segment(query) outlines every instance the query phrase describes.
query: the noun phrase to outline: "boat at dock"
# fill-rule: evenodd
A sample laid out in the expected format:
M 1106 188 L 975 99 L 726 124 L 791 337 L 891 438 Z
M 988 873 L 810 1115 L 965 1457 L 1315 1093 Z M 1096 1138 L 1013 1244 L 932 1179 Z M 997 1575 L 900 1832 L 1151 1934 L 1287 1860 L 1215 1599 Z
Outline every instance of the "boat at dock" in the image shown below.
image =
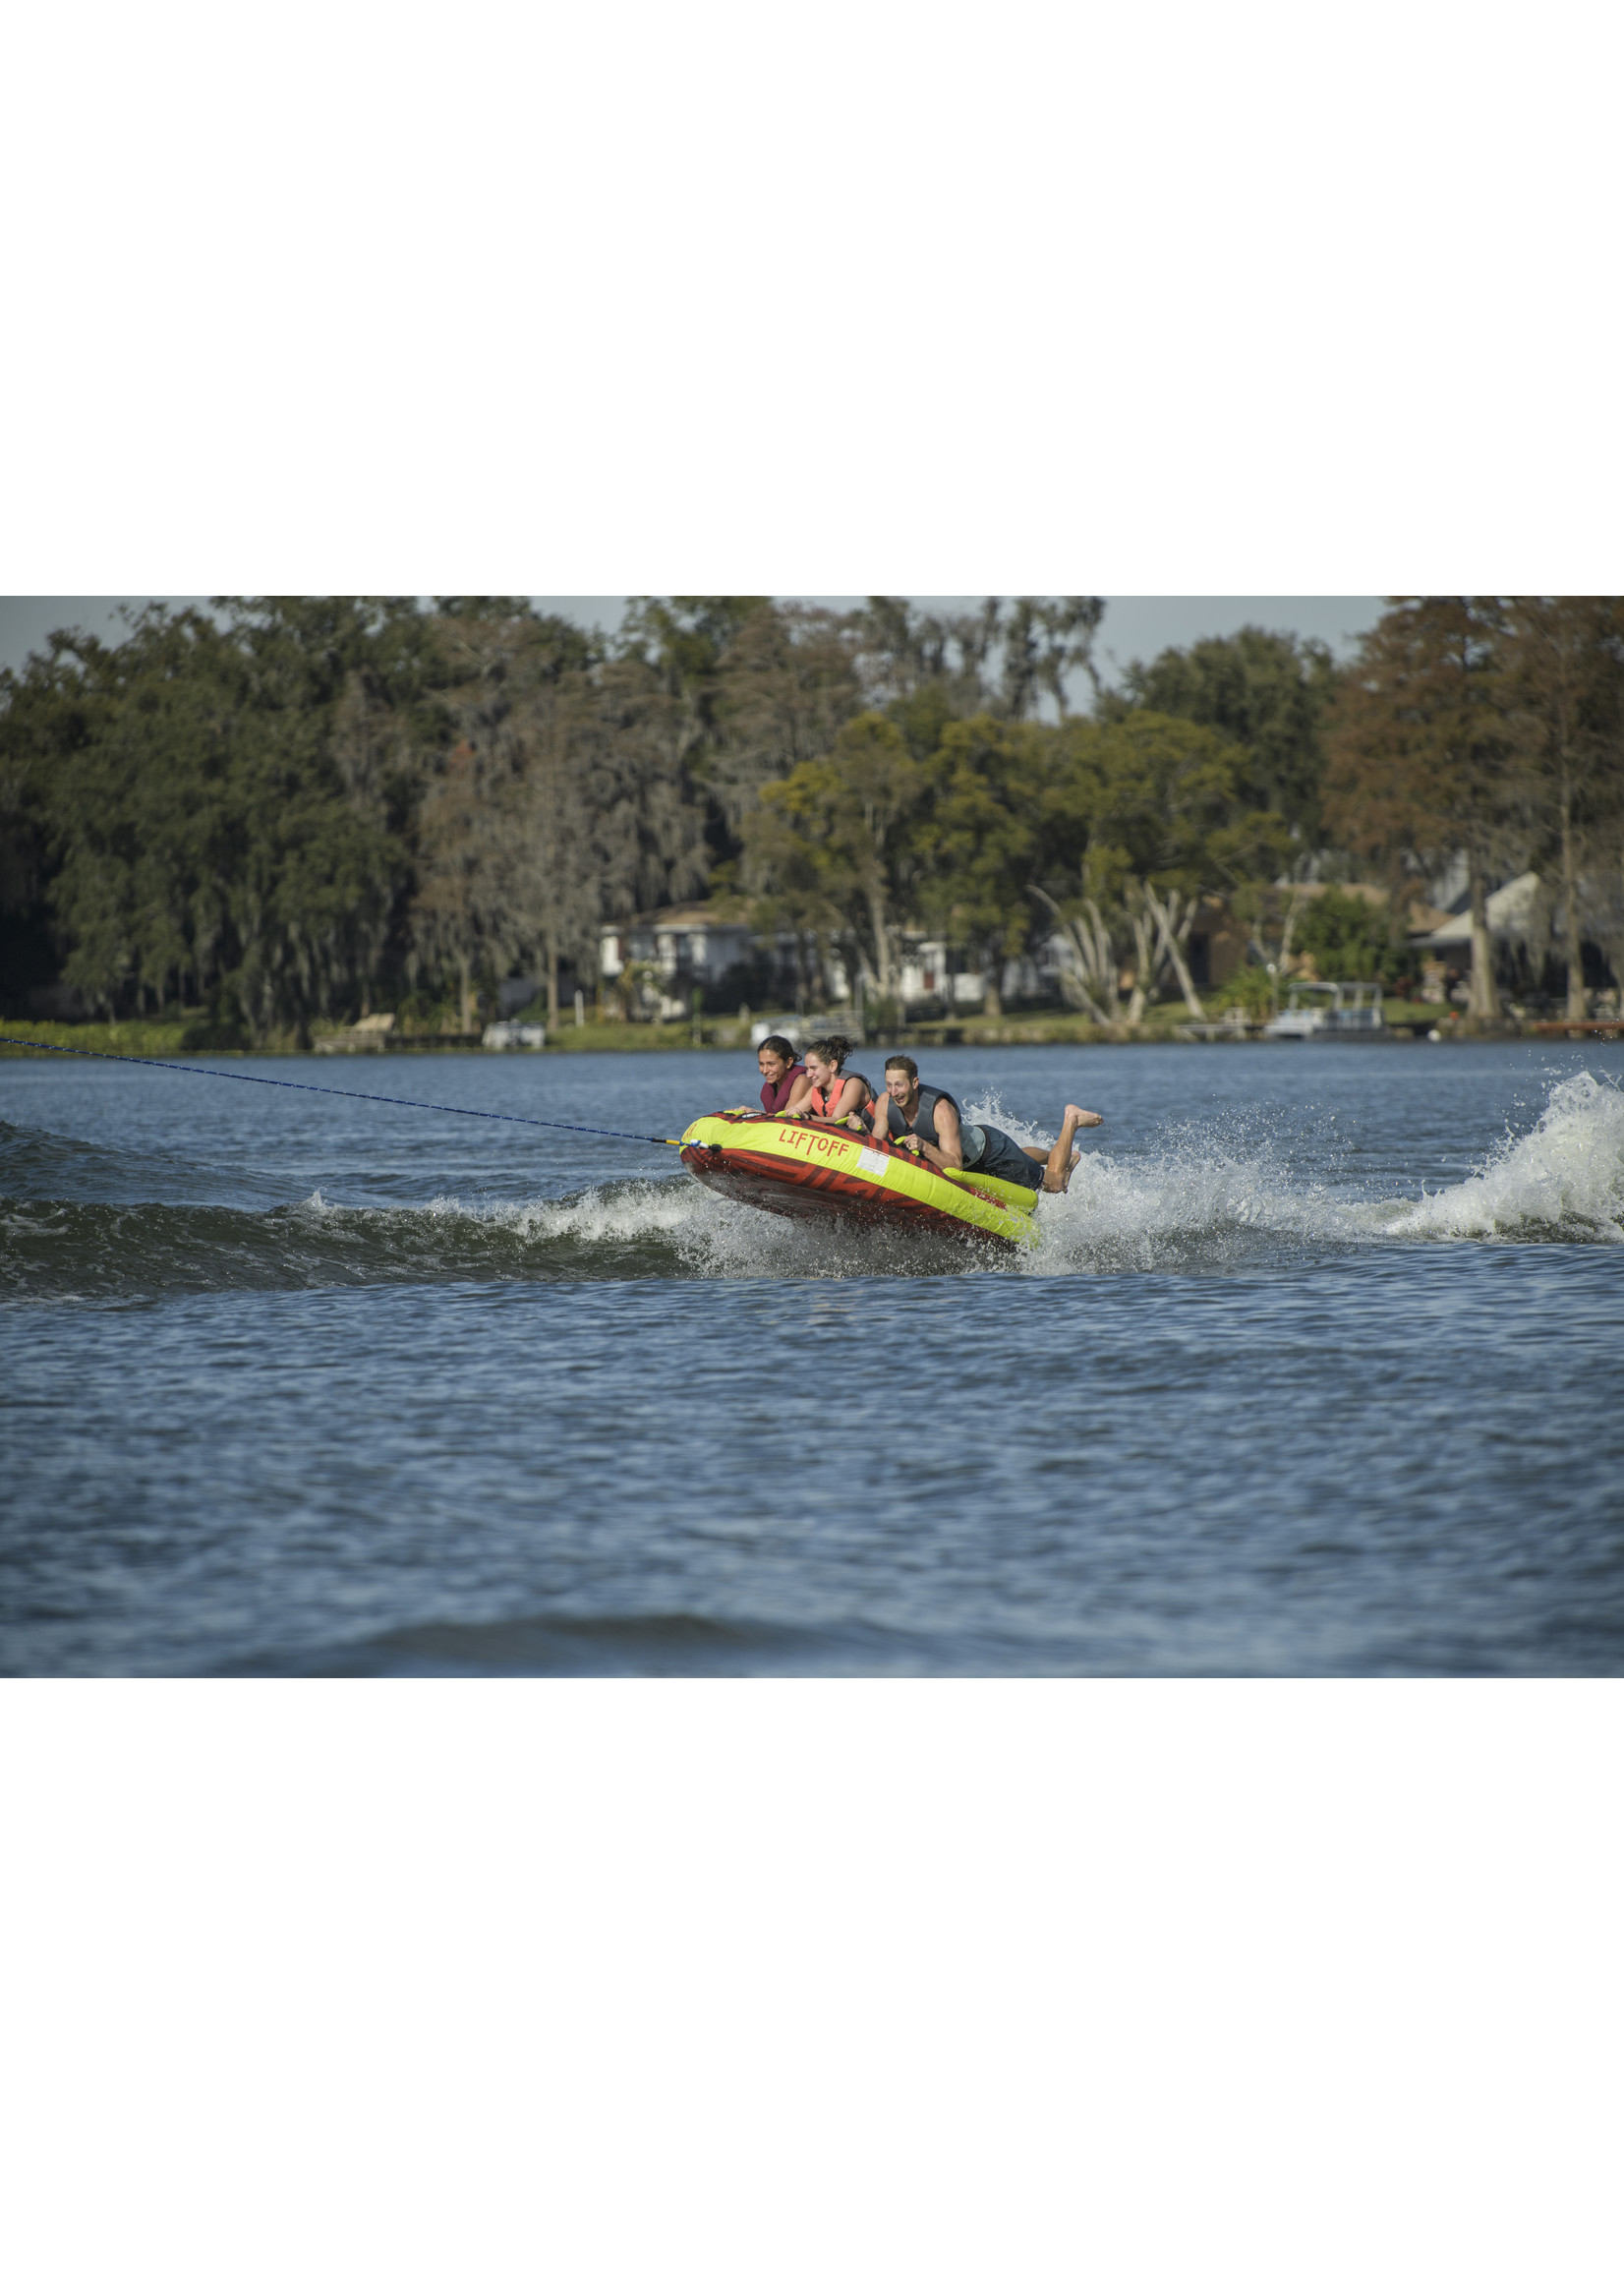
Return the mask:
M 1345 1039 L 1384 1037 L 1388 1032 L 1383 1017 L 1379 981 L 1353 981 L 1341 982 L 1297 980 L 1290 984 L 1286 1009 L 1262 1028 L 1266 1039 Z
M 682 1134 L 680 1158 L 690 1174 L 744 1204 L 785 1217 L 891 1226 L 994 1245 L 1027 1243 L 1038 1237 L 1034 1216 L 1037 1194 L 1028 1188 L 964 1170 L 946 1170 L 867 1135 L 803 1119 L 769 1116 L 740 1109 L 701 1117 Z

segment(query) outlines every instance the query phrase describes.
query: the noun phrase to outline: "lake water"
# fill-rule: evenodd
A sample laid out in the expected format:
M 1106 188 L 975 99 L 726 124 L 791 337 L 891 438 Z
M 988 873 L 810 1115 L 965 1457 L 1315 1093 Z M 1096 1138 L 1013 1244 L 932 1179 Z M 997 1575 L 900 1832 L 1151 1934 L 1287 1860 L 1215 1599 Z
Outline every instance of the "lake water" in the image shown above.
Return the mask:
M 1069 1098 L 1104 1113 L 1068 1195 L 1041 1201 L 1039 1249 L 1008 1256 L 783 1223 L 697 1187 L 670 1150 L 144 1068 L 51 1059 L 0 1063 L 1 1670 L 43 1673 L 1117 1673 L 1533 1674 L 1624 1672 L 1624 1052 L 1602 1045 L 1417 1044 L 954 1050 L 924 1073 L 1020 1136 L 1053 1131 Z M 750 1058 L 676 1053 L 254 1061 L 240 1072 L 660 1135 L 756 1092 Z

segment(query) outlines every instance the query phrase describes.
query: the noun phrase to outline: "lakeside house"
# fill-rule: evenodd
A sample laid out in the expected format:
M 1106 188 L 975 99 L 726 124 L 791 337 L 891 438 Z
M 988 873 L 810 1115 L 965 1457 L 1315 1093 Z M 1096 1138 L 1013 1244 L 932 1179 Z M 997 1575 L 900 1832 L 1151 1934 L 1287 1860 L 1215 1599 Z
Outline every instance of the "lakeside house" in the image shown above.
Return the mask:
M 603 924 L 600 939 L 600 976 L 620 993 L 632 1018 L 672 1019 L 688 1017 L 695 988 L 703 994 L 706 1009 L 733 1008 L 743 999 L 792 1001 L 807 991 L 814 975 L 832 1008 L 851 1004 L 854 978 L 839 950 L 827 953 L 816 975 L 805 967 L 811 945 L 786 931 L 765 940 L 724 904 L 687 903 Z M 988 992 L 985 973 L 959 967 L 966 959 L 947 943 L 918 933 L 903 933 L 897 992 L 905 1011 L 923 1018 L 937 1008 L 979 1009 Z
M 980 968 L 965 968 L 966 957 L 946 942 L 917 933 L 904 933 L 899 941 L 900 965 L 896 992 L 905 1011 L 923 1017 L 950 1015 L 955 1010 L 977 1012 L 984 1007 L 989 989 L 988 974 Z
M 741 1000 L 761 961 L 760 951 L 749 924 L 726 910 L 726 903 L 693 903 L 678 904 L 603 924 L 600 936 L 600 976 L 622 994 L 628 1016 L 657 1020 L 688 1017 L 694 988 L 700 989 L 710 1005 L 720 993 Z
M 1527 991 L 1540 984 L 1552 938 L 1551 904 L 1537 872 L 1529 870 L 1485 896 L 1484 914 L 1498 978 L 1507 984 Z M 1463 890 L 1446 910 L 1415 908 L 1407 942 L 1421 956 L 1422 1001 L 1466 1000 L 1473 959 L 1470 895 Z
M 853 1005 L 857 979 L 840 950 L 828 950 L 815 973 L 808 966 L 813 945 L 787 930 L 766 939 L 726 903 L 689 902 L 603 923 L 600 933 L 600 977 L 633 1020 L 671 1020 L 689 1017 L 696 988 L 707 1011 L 734 1010 L 744 1001 L 791 1003 L 820 994 L 833 1012 Z M 919 930 L 904 930 L 898 940 L 899 963 L 894 989 L 904 1018 L 920 1020 L 981 1012 L 994 994 L 993 975 L 971 952 Z M 1221 986 L 1246 958 L 1248 936 L 1222 896 L 1206 895 L 1201 902 L 1185 950 L 1193 982 L 1200 990 Z M 997 999 L 1005 1003 L 1058 1001 L 1074 952 L 1064 937 L 1053 933 L 1034 949 L 1004 961 L 997 974 Z M 1121 975 L 1125 991 L 1132 985 L 1131 970 Z

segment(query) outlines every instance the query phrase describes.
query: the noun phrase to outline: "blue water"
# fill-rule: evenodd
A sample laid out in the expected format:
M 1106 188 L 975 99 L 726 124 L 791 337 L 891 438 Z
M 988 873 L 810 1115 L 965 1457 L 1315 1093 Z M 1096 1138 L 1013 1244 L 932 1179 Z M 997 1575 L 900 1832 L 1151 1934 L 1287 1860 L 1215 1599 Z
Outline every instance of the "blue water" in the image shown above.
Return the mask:
M 925 1071 L 1019 1136 L 1052 1133 L 1069 1098 L 1106 1114 L 1065 1199 L 1043 1199 L 1039 1251 L 1010 1255 L 781 1223 L 692 1184 L 668 1150 L 121 1065 L 0 1063 L 0 1363 L 6 1443 L 0 1529 L 0 1669 L 20 1673 L 1609 1673 L 1624 1670 L 1624 1100 L 1608 1047 L 1412 1043 L 951 1051 Z M 660 1135 L 755 1092 L 743 1055 L 254 1061 L 239 1071 Z

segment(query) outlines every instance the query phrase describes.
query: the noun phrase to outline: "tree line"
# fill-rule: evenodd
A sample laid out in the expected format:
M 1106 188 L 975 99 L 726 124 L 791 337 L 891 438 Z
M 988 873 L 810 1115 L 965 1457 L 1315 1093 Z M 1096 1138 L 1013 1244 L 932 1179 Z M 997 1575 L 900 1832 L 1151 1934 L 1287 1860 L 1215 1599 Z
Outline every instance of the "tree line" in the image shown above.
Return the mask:
M 1484 904 L 1494 881 L 1531 868 L 1539 876 L 1566 970 L 1568 1017 L 1586 1015 L 1584 945 L 1587 936 L 1609 958 L 1615 979 L 1624 983 L 1624 600 L 1582 597 L 1419 598 L 1391 606 L 1364 640 L 1339 694 L 1326 778 L 1327 826 L 1355 858 L 1380 871 L 1430 874 L 1454 856 L 1466 867 L 1473 940 L 1471 1011 L 1491 1019 L 1501 1010 Z
M 1403 900 L 1462 857 L 1477 922 L 1492 883 L 1531 864 L 1547 876 L 1573 972 L 1581 932 L 1601 938 L 1624 854 L 1624 614 L 1616 600 L 1397 601 L 1345 667 L 1321 643 L 1255 628 L 1169 652 L 1105 686 L 1095 662 L 1105 604 L 1077 596 L 998 600 L 953 614 L 883 597 L 843 612 L 750 597 L 643 599 L 609 639 L 514 599 L 236 599 L 202 610 L 146 609 L 115 645 L 67 628 L 0 683 L 0 937 L 8 1003 L 55 980 L 104 1016 L 185 1010 L 255 1040 L 415 999 L 472 1013 L 476 993 L 515 970 L 539 975 L 555 1017 L 561 985 L 595 985 L 602 923 L 700 896 L 725 901 L 802 954 L 812 1000 L 834 955 L 883 999 L 896 990 L 906 936 L 928 930 L 996 984 L 1011 959 L 1056 936 L 1068 999 L 1100 1023 L 1135 1022 L 1158 994 L 1179 993 L 1200 1014 L 1189 949 L 1202 896 L 1219 895 L 1248 932 L 1259 965 L 1319 941 L 1320 960 L 1391 956 Z M 1305 898 L 1304 885 L 1361 878 L 1395 887 L 1384 939 L 1364 904 Z

